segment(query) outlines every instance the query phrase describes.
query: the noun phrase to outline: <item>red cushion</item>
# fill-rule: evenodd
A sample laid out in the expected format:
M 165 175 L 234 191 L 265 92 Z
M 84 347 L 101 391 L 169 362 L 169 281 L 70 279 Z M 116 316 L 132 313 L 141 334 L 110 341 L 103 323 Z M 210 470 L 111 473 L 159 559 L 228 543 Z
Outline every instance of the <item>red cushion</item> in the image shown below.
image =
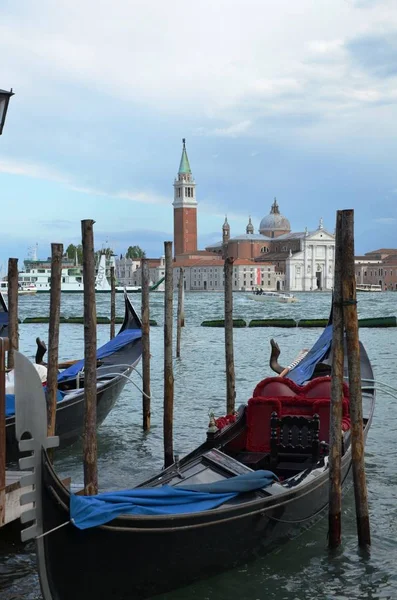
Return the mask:
M 258 383 L 253 392 L 253 397 L 259 396 L 263 397 L 267 396 L 272 397 L 284 397 L 288 396 L 290 397 L 299 394 L 300 390 L 300 386 L 296 385 L 293 381 L 287 378 L 277 377 L 268 377 Z
M 247 427 L 247 437 L 246 450 L 253 452 L 270 452 L 270 443 L 271 425 L 270 427 L 271 414 L 275 411 L 279 416 L 281 413 L 281 404 L 279 400 L 275 398 L 254 397 L 249 400 L 246 411 Z
M 301 386 L 301 392 L 305 397 L 310 398 L 331 398 L 331 378 L 327 376 L 316 378 L 308 382 L 305 386 Z M 345 398 L 349 398 L 349 389 L 348 385 L 344 381 L 343 386 L 343 394 Z
M 330 398 L 322 398 L 314 401 L 313 406 L 313 415 L 318 413 L 320 420 L 319 440 L 322 441 L 329 442 L 330 418 Z M 342 402 L 342 430 L 346 431 L 350 428 L 349 401 L 345 397 Z
M 313 413 L 313 404 L 314 400 L 305 398 L 298 396 L 291 398 L 280 398 L 281 406 L 281 412 L 282 416 L 288 415 L 305 416 L 311 416 Z

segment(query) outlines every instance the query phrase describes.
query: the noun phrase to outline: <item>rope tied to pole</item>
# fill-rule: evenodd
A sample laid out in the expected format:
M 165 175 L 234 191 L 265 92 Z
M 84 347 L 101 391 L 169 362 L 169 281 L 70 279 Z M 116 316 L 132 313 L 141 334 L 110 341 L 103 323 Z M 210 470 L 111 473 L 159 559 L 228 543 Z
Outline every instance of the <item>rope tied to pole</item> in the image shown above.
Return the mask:
M 348 299 L 346 300 L 338 301 L 334 301 L 333 304 L 334 306 L 339 307 L 349 306 L 353 306 L 358 304 L 358 301 L 355 299 Z

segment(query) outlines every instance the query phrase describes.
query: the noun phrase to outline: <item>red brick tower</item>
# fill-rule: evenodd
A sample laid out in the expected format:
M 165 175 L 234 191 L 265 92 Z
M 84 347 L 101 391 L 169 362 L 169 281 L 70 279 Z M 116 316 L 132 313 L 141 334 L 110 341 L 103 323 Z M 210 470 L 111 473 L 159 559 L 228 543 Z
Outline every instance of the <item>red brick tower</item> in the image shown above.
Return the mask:
M 174 200 L 173 204 L 174 210 L 174 256 L 189 253 L 193 253 L 197 251 L 197 205 L 195 187 L 196 185 L 190 167 L 185 145 L 185 139 L 183 139 L 183 149 L 177 178 L 174 183 Z

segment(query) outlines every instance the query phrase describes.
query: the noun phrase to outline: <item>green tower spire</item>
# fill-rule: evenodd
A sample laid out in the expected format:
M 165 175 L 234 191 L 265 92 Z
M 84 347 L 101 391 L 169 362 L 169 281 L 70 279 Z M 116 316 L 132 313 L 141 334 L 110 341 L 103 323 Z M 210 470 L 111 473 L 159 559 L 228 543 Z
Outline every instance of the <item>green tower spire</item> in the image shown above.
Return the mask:
M 181 159 L 178 174 L 191 174 L 191 170 L 186 150 L 185 142 L 185 138 L 184 137 L 182 141 L 183 143 L 183 147 Z

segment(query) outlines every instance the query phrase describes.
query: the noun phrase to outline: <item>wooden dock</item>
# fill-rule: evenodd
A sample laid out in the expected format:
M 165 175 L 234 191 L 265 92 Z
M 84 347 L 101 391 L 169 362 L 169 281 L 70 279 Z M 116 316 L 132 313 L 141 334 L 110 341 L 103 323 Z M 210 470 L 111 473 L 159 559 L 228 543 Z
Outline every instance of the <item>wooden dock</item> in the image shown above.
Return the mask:
M 27 471 L 12 471 L 6 470 L 6 483 L 5 490 L 0 493 L 0 523 L 0 527 L 8 524 L 20 518 L 22 512 L 33 508 L 33 504 L 29 504 L 22 506 L 20 504 L 21 489 L 20 485 L 20 481 L 23 476 L 29 474 Z M 32 486 L 24 487 L 24 493 L 33 489 Z M 1 506 L 4 506 L 4 511 L 1 510 Z

